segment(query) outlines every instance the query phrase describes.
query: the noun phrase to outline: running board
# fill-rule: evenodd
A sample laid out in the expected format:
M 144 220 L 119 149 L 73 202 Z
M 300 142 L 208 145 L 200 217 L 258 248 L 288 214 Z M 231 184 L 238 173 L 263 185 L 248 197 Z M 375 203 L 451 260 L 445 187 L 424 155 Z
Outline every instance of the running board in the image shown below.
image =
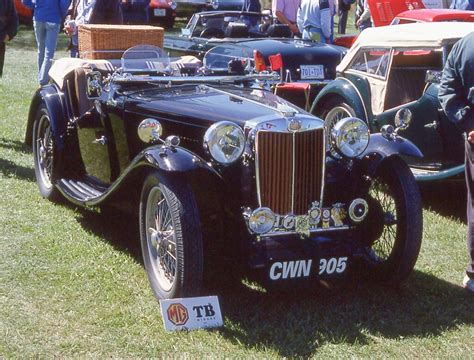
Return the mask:
M 72 179 L 62 178 L 57 181 L 56 185 L 62 194 L 68 198 L 82 205 L 91 200 L 96 199 L 100 197 L 106 192 L 107 188 L 104 184 L 100 183 L 96 180 L 89 177 L 78 179 Z
M 430 170 L 418 168 L 411 167 L 411 170 L 414 176 L 417 181 L 429 181 L 440 180 L 455 176 L 464 172 L 464 165 L 459 165 L 457 166 L 443 170 Z

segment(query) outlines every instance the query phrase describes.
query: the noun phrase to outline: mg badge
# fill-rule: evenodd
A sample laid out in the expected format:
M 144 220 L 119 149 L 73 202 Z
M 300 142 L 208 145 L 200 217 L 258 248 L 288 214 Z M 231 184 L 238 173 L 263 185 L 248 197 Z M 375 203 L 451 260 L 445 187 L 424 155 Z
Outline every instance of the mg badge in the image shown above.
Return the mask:
M 289 119 L 288 126 L 288 130 L 294 132 L 300 130 L 302 125 L 301 121 L 294 118 L 290 120 Z

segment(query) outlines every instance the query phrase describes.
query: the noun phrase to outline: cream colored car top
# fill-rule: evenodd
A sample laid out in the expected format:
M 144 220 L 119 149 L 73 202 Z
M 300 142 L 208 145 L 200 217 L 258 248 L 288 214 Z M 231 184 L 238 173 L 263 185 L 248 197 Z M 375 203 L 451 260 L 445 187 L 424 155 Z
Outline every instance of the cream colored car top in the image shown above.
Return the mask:
M 358 38 L 336 69 L 339 72 L 345 71 L 360 48 L 439 48 L 447 44 L 452 44 L 471 32 L 474 31 L 474 23 L 462 22 L 438 22 L 436 23 L 418 23 L 378 27 L 368 28 L 361 32 Z

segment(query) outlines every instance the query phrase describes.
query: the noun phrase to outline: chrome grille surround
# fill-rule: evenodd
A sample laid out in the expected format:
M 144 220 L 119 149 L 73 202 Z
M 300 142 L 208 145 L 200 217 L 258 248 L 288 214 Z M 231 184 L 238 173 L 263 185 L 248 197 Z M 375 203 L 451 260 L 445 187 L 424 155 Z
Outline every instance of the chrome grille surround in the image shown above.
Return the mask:
M 275 120 L 261 121 L 253 125 L 253 133 L 256 169 L 257 194 L 259 205 L 268 207 L 278 215 L 304 215 L 313 202 L 323 203 L 326 148 L 323 124 L 322 120 L 297 115 L 297 116 Z M 294 124 L 295 120 L 301 124 L 298 130 L 292 130 L 290 124 Z M 316 170 L 316 178 L 311 177 L 311 170 Z M 307 149 L 315 149 L 308 153 Z M 297 178 L 302 175 L 306 179 Z M 310 193 L 305 195 L 305 191 Z

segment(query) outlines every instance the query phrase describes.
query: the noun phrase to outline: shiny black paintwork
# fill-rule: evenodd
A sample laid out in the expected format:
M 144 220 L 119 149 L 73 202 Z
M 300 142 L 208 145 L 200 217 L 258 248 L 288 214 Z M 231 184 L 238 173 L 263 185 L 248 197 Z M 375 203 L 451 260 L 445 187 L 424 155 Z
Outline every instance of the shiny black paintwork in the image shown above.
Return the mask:
M 60 151 L 64 176 L 70 179 L 79 179 L 93 176 L 102 191 L 101 195 L 94 198 L 81 199 L 62 185 L 61 179 L 56 179 L 58 188 L 69 201 L 82 205 L 101 205 L 119 199 L 129 207 L 133 204 L 133 194 L 137 195 L 147 174 L 157 171 L 171 178 L 175 176 L 186 179 L 195 194 L 203 225 L 204 237 L 214 244 L 223 244 L 223 251 L 230 251 L 234 259 L 243 259 L 252 268 L 264 268 L 271 261 L 327 256 L 357 256 L 359 249 L 357 234 L 351 231 L 324 233 L 313 236 L 309 242 L 302 242 L 297 234 L 256 241 L 256 237 L 248 232 L 242 214 L 242 208 L 249 207 L 255 209 L 258 205 L 255 180 L 255 168 L 251 152 L 248 148 L 242 160 L 230 166 L 222 166 L 214 162 L 202 146 L 204 132 L 214 123 L 225 119 L 245 128 L 249 121 L 265 121 L 282 117 L 276 106 L 283 105 L 292 108 L 291 104 L 265 90 L 248 88 L 237 85 L 197 84 L 176 85 L 172 87 L 154 84 L 132 84 L 123 84 L 111 97 L 105 90 L 92 110 L 93 119 L 72 119 L 67 91 L 54 85 L 49 85 L 36 92 L 31 105 L 28 126 L 30 132 L 37 108 L 41 102 L 45 103 L 51 116 L 53 132 Z M 421 155 L 414 145 L 401 140 L 397 143 L 375 135 L 371 145 L 359 159 L 349 161 L 327 157 L 324 200 L 328 203 L 343 202 L 365 195 L 370 184 L 370 179 L 384 160 L 400 153 L 413 156 Z M 181 140 L 180 146 L 172 148 L 157 144 L 147 144 L 138 139 L 137 126 L 144 118 L 155 118 L 163 124 L 163 139 L 169 135 L 178 135 Z M 108 141 L 106 145 L 108 158 L 104 160 L 100 151 L 94 150 L 102 146 L 81 140 L 86 129 L 102 130 Z M 99 159 L 108 172 L 108 179 L 102 174 L 87 174 L 88 164 Z M 311 116 L 294 107 L 295 111 L 305 116 Z M 27 132 L 27 142 L 31 142 L 31 136 Z M 90 147 L 91 152 L 84 151 L 84 146 Z

